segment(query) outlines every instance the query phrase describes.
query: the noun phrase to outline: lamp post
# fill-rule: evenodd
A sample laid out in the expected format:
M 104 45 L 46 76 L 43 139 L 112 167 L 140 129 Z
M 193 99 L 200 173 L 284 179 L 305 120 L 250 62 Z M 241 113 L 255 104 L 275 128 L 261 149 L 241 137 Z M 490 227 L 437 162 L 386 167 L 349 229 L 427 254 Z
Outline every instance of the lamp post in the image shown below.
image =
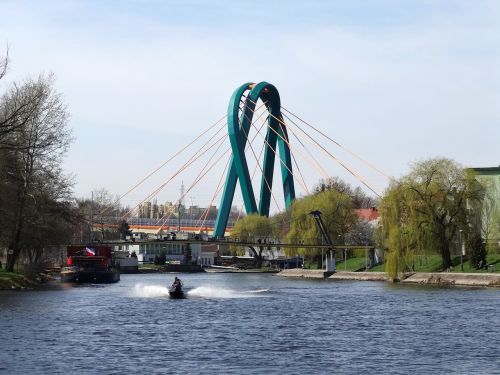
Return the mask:
M 368 270 L 368 246 L 365 241 L 365 272 L 369 271 Z
M 462 233 L 462 229 L 459 230 L 460 235 L 461 253 L 460 257 L 461 261 L 461 271 L 463 271 L 463 256 L 465 252 L 464 243 L 463 244 Z
M 345 247 L 344 250 L 344 271 L 347 271 L 347 260 L 346 253 L 347 249 Z M 340 234 L 338 235 L 339 241 L 339 242 L 343 242 Z

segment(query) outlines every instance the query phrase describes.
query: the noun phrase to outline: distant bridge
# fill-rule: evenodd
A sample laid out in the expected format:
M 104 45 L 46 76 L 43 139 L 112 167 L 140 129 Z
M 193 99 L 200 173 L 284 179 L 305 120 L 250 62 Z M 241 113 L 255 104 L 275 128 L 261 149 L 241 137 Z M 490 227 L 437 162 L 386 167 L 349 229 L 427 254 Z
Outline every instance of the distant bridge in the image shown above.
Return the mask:
M 290 207 L 296 195 L 296 182 L 302 189 L 299 195 L 311 194 L 297 159 L 299 155 L 306 164 L 307 170 L 316 171 L 323 180 L 335 174 L 325 169 L 315 156 L 321 154 L 329 160 L 328 165 L 337 164 L 374 194 L 379 195 L 376 188 L 347 162 L 342 160 L 327 147 L 332 145 L 339 151 L 347 153 L 389 180 L 389 176 L 320 130 L 282 106 L 279 94 L 276 87 L 266 82 L 246 83 L 237 88 L 231 97 L 227 114 L 206 129 L 119 197 L 118 202 L 175 159 L 177 166 L 173 168 L 163 182 L 116 221 L 109 219 L 99 222 L 99 217 L 105 217 L 111 205 L 100 212 L 92 225 L 92 231 L 101 226 L 113 226 L 125 219 L 133 230 L 154 233 L 182 230 L 193 232 L 207 232 L 217 238 L 225 237 L 234 225 L 229 219 L 237 184 L 239 183 L 243 202 L 238 219 L 245 208 L 246 214 L 269 215 L 271 202 L 275 205 L 278 213 Z M 159 219 L 141 218 L 136 216 L 153 216 L 154 211 L 148 210 L 146 215 L 139 212 L 150 204 L 166 186 L 181 178 L 183 172 L 197 163 L 202 166 L 193 181 L 184 189 L 183 179 L 179 201 L 170 204 Z M 195 187 L 203 190 L 203 195 L 214 191 L 211 200 L 197 219 L 176 218 L 188 194 L 192 194 Z M 281 186 L 284 202 L 280 204 L 272 190 L 276 160 L 281 174 Z M 227 162 L 215 187 L 207 184 L 203 181 L 206 176 L 212 176 L 223 160 Z M 207 220 L 210 210 L 220 198 L 216 220 Z M 255 176 L 260 170 L 260 195 L 254 192 Z M 183 162 L 179 159 L 187 154 L 188 150 L 195 151 Z M 314 148 L 311 153 L 306 143 Z M 252 163 L 254 168 L 252 174 L 249 169 Z M 230 144 L 227 148 L 227 139 Z
M 127 241 L 104 241 L 99 243 L 104 245 L 117 246 L 140 244 L 176 243 L 179 244 L 211 244 L 228 246 L 257 247 L 280 248 L 300 248 L 308 250 L 321 249 L 369 249 L 373 249 L 375 246 L 367 245 L 336 245 L 332 246 L 324 244 L 313 244 L 291 243 L 269 243 L 247 242 L 234 241 L 228 238 L 229 239 L 219 240 L 214 239 L 206 240 L 149 240 Z
M 202 231 L 210 235 L 213 234 L 215 224 L 215 220 L 205 220 L 203 223 L 196 219 L 174 219 L 162 220 L 160 224 L 158 219 L 134 217 L 127 219 L 130 229 L 134 232 L 157 233 L 161 231 L 165 232 L 176 231 L 180 230 L 181 231 L 198 233 Z M 101 222 L 99 219 L 94 222 L 94 230 L 97 230 L 102 225 L 107 228 L 111 227 L 116 228 L 123 218 L 119 217 L 104 217 Z M 235 223 L 234 221 L 229 221 L 226 227 L 226 234 L 230 233 Z

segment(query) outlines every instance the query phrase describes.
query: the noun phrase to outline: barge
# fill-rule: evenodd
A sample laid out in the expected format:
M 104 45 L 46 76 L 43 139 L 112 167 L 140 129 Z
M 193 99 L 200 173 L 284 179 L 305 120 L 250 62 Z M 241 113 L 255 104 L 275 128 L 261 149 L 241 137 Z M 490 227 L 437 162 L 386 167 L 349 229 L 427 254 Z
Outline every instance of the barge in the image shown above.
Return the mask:
M 111 246 L 101 245 L 89 245 L 85 246 L 75 245 L 67 246 L 67 267 L 62 267 L 60 275 L 62 282 L 91 283 L 113 283 L 120 281 L 120 271 L 119 264 L 115 262 Z

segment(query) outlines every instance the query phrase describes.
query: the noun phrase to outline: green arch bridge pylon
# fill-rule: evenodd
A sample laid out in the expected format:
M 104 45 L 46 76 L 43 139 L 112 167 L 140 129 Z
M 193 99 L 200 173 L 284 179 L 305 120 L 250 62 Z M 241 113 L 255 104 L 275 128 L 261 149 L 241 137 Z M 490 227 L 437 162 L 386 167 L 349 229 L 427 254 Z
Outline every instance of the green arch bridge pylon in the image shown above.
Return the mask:
M 233 94 L 229 103 L 227 120 L 228 126 L 228 131 L 232 152 L 224 189 L 214 229 L 214 237 L 223 237 L 226 229 L 237 182 L 239 180 L 245 208 L 247 214 L 258 213 L 263 216 L 269 216 L 270 203 L 275 159 L 276 144 L 278 147 L 285 204 L 287 209 L 295 198 L 295 191 L 292 171 L 292 167 L 288 136 L 281 112 L 280 97 L 276 87 L 266 82 L 261 82 L 257 84 L 247 83 L 239 87 Z M 256 104 L 258 99 L 262 100 L 269 112 L 263 166 L 263 174 L 261 182 L 259 208 L 257 205 L 245 155 L 245 150 Z M 240 115 L 240 104 L 243 100 L 244 107 Z M 246 93 L 246 98 L 242 99 Z

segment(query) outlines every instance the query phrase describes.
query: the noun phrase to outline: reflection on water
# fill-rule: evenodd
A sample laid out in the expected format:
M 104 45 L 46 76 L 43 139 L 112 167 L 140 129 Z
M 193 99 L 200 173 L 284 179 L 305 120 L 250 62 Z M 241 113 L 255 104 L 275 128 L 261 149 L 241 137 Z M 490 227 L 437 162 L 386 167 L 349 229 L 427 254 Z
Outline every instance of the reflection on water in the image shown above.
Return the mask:
M 13 374 L 37 373 L 56 374 L 76 373 L 83 374 L 175 373 L 228 374 L 344 373 L 423 374 L 445 373 L 470 374 L 489 374 L 500 373 L 498 350 L 500 346 L 499 324 L 500 290 L 419 287 L 387 284 L 382 282 L 340 282 L 309 280 L 290 280 L 264 274 L 195 274 L 181 275 L 188 297 L 182 300 L 169 299 L 167 286 L 173 281 L 173 274 L 123 275 L 120 283 L 108 285 L 61 286 L 40 291 L 18 292 L 0 292 L 0 373 Z

